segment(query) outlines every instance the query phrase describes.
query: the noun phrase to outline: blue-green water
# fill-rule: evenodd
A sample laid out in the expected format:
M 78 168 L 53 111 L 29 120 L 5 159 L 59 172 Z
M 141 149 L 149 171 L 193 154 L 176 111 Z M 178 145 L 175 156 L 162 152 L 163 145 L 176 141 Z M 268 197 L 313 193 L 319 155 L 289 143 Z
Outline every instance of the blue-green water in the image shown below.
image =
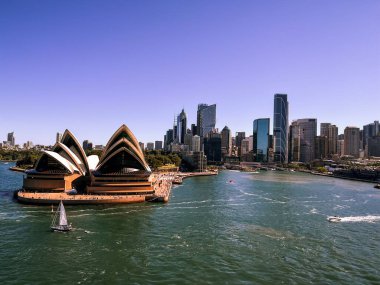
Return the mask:
M 110 206 L 67 206 L 68 219 L 76 229 L 66 234 L 50 232 L 51 208 L 18 204 L 12 201 L 12 191 L 20 187 L 23 175 L 6 170 L 10 165 L 0 164 L 0 284 L 233 284 L 380 284 L 380 191 L 369 184 L 301 174 L 268 171 L 258 174 L 225 171 L 214 177 L 202 177 L 185 180 L 184 184 L 173 189 L 169 204 L 141 204 Z M 345 216 L 342 223 L 328 223 L 325 218 L 331 215 Z

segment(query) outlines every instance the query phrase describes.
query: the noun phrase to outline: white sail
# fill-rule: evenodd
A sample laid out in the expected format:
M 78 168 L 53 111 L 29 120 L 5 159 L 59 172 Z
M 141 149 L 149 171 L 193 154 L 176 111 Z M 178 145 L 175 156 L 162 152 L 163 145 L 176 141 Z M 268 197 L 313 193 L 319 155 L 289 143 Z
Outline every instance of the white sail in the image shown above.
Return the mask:
M 60 212 L 59 225 L 62 226 L 67 226 L 67 219 L 65 209 L 61 200 L 60 205 Z

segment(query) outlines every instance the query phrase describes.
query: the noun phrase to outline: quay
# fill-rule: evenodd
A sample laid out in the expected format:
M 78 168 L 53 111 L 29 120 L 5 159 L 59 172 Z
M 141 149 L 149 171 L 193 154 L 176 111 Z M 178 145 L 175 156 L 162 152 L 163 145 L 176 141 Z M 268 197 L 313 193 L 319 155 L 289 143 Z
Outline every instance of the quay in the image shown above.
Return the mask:
M 174 181 L 184 181 L 182 179 L 200 176 L 204 176 L 217 175 L 217 172 L 206 172 L 186 173 L 176 172 L 174 173 L 168 173 L 162 174 L 156 173 L 152 174 L 153 178 L 153 184 L 154 194 L 148 195 L 134 195 L 130 194 L 126 195 L 106 194 L 70 194 L 69 191 L 56 193 L 33 192 L 21 190 L 17 192 L 17 200 L 21 203 L 43 205 L 59 204 L 60 201 L 68 205 L 80 205 L 103 204 L 122 204 L 131 203 L 154 202 L 159 202 L 168 203 Z

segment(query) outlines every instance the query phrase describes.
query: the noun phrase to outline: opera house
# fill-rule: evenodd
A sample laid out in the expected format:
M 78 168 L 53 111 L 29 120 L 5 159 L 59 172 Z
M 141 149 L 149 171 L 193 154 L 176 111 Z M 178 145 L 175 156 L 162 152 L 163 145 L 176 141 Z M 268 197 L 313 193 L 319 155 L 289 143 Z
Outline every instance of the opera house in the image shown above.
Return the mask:
M 61 141 L 57 142 L 51 151 L 44 151 L 42 155 L 37 162 L 34 169 L 27 171 L 24 179 L 22 193 L 37 193 L 41 196 L 45 193 L 66 193 L 75 189 L 78 194 L 95 195 L 125 195 L 130 196 L 137 195 L 140 197 L 155 195 L 155 189 L 154 184 L 156 181 L 152 172 L 145 160 L 144 155 L 135 137 L 126 125 L 122 125 L 112 136 L 108 142 L 100 158 L 96 155 L 86 156 L 85 152 L 81 145 L 75 137 L 70 131 L 66 130 L 63 135 Z

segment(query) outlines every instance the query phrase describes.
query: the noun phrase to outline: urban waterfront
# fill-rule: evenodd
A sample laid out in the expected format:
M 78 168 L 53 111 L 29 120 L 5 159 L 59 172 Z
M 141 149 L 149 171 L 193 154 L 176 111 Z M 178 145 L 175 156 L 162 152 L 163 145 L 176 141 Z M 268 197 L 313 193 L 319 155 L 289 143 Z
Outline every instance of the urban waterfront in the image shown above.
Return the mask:
M 380 284 L 380 191 L 373 188 L 373 184 L 294 173 L 272 171 L 253 173 L 223 171 L 217 176 L 186 179 L 183 185 L 174 188 L 168 204 L 141 204 L 109 206 L 66 206 L 67 215 L 75 230 L 66 234 L 49 232 L 52 215 L 50 207 L 23 205 L 12 201 L 13 191 L 22 186 L 22 174 L 10 172 L 8 168 L 14 163 L 0 163 L 0 284 L 47 284 L 52 283 L 77 284 L 225 284 L 303 284 L 308 283 L 331 284 Z M 344 217 L 341 223 L 330 223 L 325 219 L 333 214 Z

